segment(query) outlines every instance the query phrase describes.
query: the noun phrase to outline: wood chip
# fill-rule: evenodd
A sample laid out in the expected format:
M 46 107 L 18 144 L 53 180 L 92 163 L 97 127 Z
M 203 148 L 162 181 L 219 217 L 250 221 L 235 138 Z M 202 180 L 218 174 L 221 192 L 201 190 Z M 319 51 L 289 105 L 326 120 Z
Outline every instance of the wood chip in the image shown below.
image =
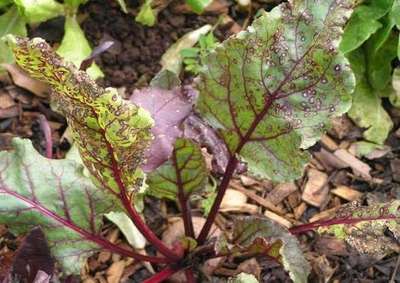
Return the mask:
M 341 160 L 333 154 L 327 150 L 323 148 L 321 148 L 321 150 L 313 153 L 314 157 L 320 162 L 327 171 L 331 171 L 335 169 L 341 169 L 349 167 L 349 165 Z
M 293 183 L 281 183 L 283 184 L 278 184 L 269 194 L 268 192 L 267 199 L 272 203 L 275 205 L 280 203 L 289 195 L 297 190 L 297 186 Z
M 391 160 L 390 164 L 393 176 L 393 179 L 398 182 L 400 182 L 400 159 L 395 159 Z
M 254 201 L 260 205 L 261 205 L 266 208 L 279 214 L 284 214 L 284 211 L 276 206 L 270 201 L 267 199 L 263 198 L 250 190 L 242 187 L 241 185 L 234 181 L 230 183 L 230 186 L 236 190 L 241 192 Z
M 290 228 L 294 225 L 289 221 L 281 216 L 270 211 L 266 210 L 264 213 L 265 216 L 276 222 L 289 229 Z
M 321 212 L 315 215 L 309 219 L 309 221 L 310 223 L 334 217 L 336 213 L 336 211 L 340 208 L 338 207 L 333 207 L 335 208 L 328 209 Z
M 355 175 L 356 175 L 368 181 L 370 181 L 372 178 L 370 174 L 371 167 L 354 156 L 350 154 L 347 150 L 343 149 L 339 149 L 334 152 L 334 155 L 347 164 L 351 167 Z
M 31 92 L 40 97 L 48 97 L 49 93 L 50 93 L 50 89 L 48 85 L 38 80 L 32 78 L 24 71 L 19 67 L 14 64 L 4 64 L 4 66 L 10 74 L 13 80 L 14 84 Z
M 302 216 L 307 208 L 307 204 L 303 202 L 301 204 L 294 209 L 294 218 L 297 220 L 299 220 Z
M 257 213 L 258 209 L 259 208 L 255 205 L 249 204 L 247 202 L 248 197 L 243 193 L 239 191 L 232 189 L 227 189 L 227 190 L 222 201 L 220 211 L 225 212 L 242 212 L 246 213 L 253 214 Z
M 106 273 L 107 275 L 107 283 L 119 283 L 125 268 L 125 263 L 122 259 L 121 261 L 115 262 L 108 268 Z
M 4 92 L 0 93 L 0 108 L 2 109 L 6 109 L 15 105 L 16 104 L 14 100 L 8 93 Z
M 310 168 L 307 172 L 308 179 L 303 191 L 302 198 L 304 201 L 314 206 L 319 207 L 323 206 L 326 203 L 329 191 L 327 184 L 328 179 L 328 175 L 323 172 Z
M 362 193 L 347 186 L 339 186 L 332 190 L 331 191 L 331 192 L 339 197 L 349 201 L 353 201 L 357 200 L 361 198 L 363 194 Z
M 332 138 L 327 135 L 323 135 L 321 139 L 321 144 L 327 149 L 331 151 L 334 151 L 338 149 L 338 145 Z

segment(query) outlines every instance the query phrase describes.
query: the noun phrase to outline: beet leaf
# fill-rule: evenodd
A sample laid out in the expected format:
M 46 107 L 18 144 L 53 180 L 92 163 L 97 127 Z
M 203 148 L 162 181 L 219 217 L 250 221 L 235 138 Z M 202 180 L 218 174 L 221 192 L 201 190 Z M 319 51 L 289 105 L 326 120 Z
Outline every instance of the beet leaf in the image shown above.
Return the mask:
M 0 152 L 0 223 L 9 225 L 10 231 L 16 234 L 26 233 L 36 226 L 40 225 L 47 238 L 52 253 L 62 266 L 65 273 L 79 273 L 83 261 L 94 252 L 101 249 L 100 243 L 104 241 L 100 235 L 103 214 L 113 211 L 121 210 L 114 197 L 103 190 L 96 188 L 90 180 L 83 175 L 83 166 L 71 160 L 53 160 L 44 158 L 34 148 L 29 140 L 13 139 L 14 152 Z
M 37 38 L 30 40 L 20 38 L 10 37 L 9 41 L 13 49 L 17 64 L 30 74 L 34 78 L 48 83 L 53 88 L 53 97 L 66 117 L 73 134 L 74 140 L 78 146 L 82 160 L 100 186 L 105 188 L 114 194 L 118 194 L 122 191 L 131 191 L 136 189 L 141 176 L 138 167 L 142 163 L 144 152 L 151 140 L 150 128 L 154 125 L 149 113 L 141 108 L 122 99 L 115 89 L 110 88 L 104 89 L 98 86 L 85 72 L 77 70 L 74 65 L 63 61 L 50 47 L 44 40 Z
M 298 149 L 306 148 L 315 143 L 326 127 L 330 118 L 346 112 L 350 106 L 350 95 L 354 87 L 354 77 L 344 56 L 337 50 L 344 25 L 351 13 L 356 0 L 304 0 L 283 3 L 268 13 L 263 13 L 247 30 L 226 41 L 205 59 L 206 65 L 201 74 L 202 79 L 199 85 L 200 95 L 197 108 L 210 124 L 219 130 L 226 143 L 232 157 L 238 155 L 248 163 L 249 172 L 260 177 L 281 181 L 293 179 L 300 176 L 309 156 Z

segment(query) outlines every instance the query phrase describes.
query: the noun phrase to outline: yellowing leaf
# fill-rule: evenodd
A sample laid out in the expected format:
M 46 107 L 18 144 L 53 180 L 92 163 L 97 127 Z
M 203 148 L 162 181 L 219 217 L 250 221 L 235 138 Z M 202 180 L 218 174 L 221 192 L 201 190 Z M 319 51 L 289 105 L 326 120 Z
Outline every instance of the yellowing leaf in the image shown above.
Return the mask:
M 143 155 L 151 139 L 150 129 L 154 123 L 149 113 L 141 108 L 121 98 L 115 89 L 110 88 L 104 89 L 98 86 L 85 72 L 77 70 L 71 63 L 64 62 L 62 58 L 56 54 L 44 40 L 37 38 L 30 40 L 22 38 L 10 37 L 9 41 L 13 48 L 17 64 L 26 71 L 34 78 L 48 83 L 54 91 L 53 95 L 67 119 L 72 132 L 73 138 L 77 145 L 84 163 L 99 185 L 107 189 L 112 193 L 117 194 L 122 190 L 128 191 L 137 189 L 141 178 L 141 171 L 137 168 L 142 162 Z

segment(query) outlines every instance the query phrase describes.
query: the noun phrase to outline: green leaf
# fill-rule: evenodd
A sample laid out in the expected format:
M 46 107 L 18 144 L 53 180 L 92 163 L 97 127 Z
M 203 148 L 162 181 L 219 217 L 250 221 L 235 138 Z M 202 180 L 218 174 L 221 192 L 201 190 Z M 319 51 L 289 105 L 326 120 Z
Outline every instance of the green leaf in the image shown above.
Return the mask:
M 399 249 L 398 242 L 400 238 L 400 201 L 396 200 L 391 202 L 374 204 L 369 206 L 361 206 L 357 203 L 346 205 L 338 210 L 335 218 L 328 222 L 334 223 L 326 227 L 317 228 L 319 233 L 332 233 L 338 238 L 344 240 L 359 252 L 364 254 L 368 254 L 377 258 L 381 258 L 394 252 L 398 253 Z
M 307 278 L 311 270 L 309 265 L 303 255 L 297 239 L 289 233 L 289 231 L 267 218 L 251 216 L 249 217 L 240 217 L 236 219 L 234 224 L 233 239 L 232 243 L 237 246 L 231 249 L 236 250 L 238 246 L 244 253 L 257 254 L 262 253 L 275 258 L 282 263 L 286 271 L 288 271 L 291 279 L 296 283 L 307 282 Z
M 201 27 L 184 35 L 172 45 L 168 49 L 163 55 L 161 59 L 160 64 L 162 65 L 162 69 L 168 70 L 178 75 L 180 74 L 182 67 L 182 61 L 183 59 L 181 55 L 181 51 L 185 49 L 193 47 L 199 40 L 201 36 L 207 33 L 211 30 L 212 26 L 210 25 L 205 25 Z
M 170 160 L 153 172 L 150 173 L 147 178 L 147 182 L 149 186 L 147 193 L 148 193 L 159 198 L 166 198 L 172 200 L 176 200 L 179 189 L 187 196 L 204 188 L 207 180 L 207 173 L 206 166 L 200 147 L 192 141 L 185 139 L 177 139 L 175 143 L 173 152 Z
M 70 12 L 67 14 L 72 15 L 76 14 L 78 9 L 80 5 L 84 4 L 89 1 L 87 0 L 64 0 L 64 4 L 69 7 Z
M 76 19 L 76 16 L 67 16 L 65 23 L 65 33 L 61 43 L 57 51 L 58 54 L 63 57 L 68 61 L 70 61 L 75 64 L 76 67 L 79 67 L 82 61 L 90 55 L 92 50 L 85 36 Z M 94 64 L 86 71 L 90 76 L 91 78 L 96 79 L 105 76 L 96 64 Z
M 54 0 L 34 0 L 36 1 L 28 0 L 14 0 L 14 2 L 17 6 L 20 12 L 20 14 L 24 16 L 28 23 L 32 24 L 37 23 L 44 22 L 52 18 L 59 16 L 64 15 L 64 9 L 63 5 Z
M 53 160 L 42 157 L 33 147 L 30 141 L 17 138 L 13 140 L 14 152 L 0 152 L 0 224 L 7 224 L 13 233 L 18 234 L 25 233 L 39 224 L 44 232 L 49 243 L 52 253 L 59 262 L 66 273 L 79 273 L 84 260 L 94 252 L 101 249 L 92 239 L 96 237 L 100 237 L 103 214 L 119 208 L 115 199 L 94 186 L 90 180 L 82 174 L 83 166 L 71 160 Z
M 391 75 L 393 70 L 392 66 L 392 62 L 397 56 L 397 52 L 398 36 L 392 30 L 392 25 L 388 24 L 391 30 L 387 30 L 385 26 L 381 29 L 367 41 L 365 51 L 366 56 L 367 54 L 367 71 L 368 81 L 373 89 L 380 91 L 384 91 L 390 82 L 392 77 Z M 385 37 L 381 36 L 386 33 Z
M 155 23 L 157 19 L 157 13 L 153 10 L 151 6 L 152 4 L 152 0 L 145 0 L 145 1 L 140 8 L 140 10 L 136 17 L 135 18 L 136 21 L 146 26 L 154 26 Z
M 328 1 L 319 1 L 317 6 L 315 1 L 298 1 L 283 4 L 257 18 L 248 30 L 228 39 L 206 58 L 206 65 L 201 75 L 200 94 L 197 106 L 198 110 L 212 126 L 219 130 L 227 145 L 232 156 L 238 154 L 247 164 L 250 172 L 258 177 L 281 181 L 291 180 L 300 176 L 309 155 L 299 150 L 299 147 L 307 148 L 317 141 L 331 118 L 347 111 L 350 106 L 350 95 L 354 86 L 354 77 L 344 56 L 337 51 L 342 29 L 351 13 L 354 0 Z
M 200 14 L 203 12 L 206 7 L 212 3 L 212 0 L 186 0 L 186 2 L 191 8 L 195 13 Z
M 4 37 L 4 36 L 8 34 L 12 34 L 22 36 L 27 36 L 26 23 L 24 20 L 19 14 L 17 9 L 14 5 L 5 13 L 0 16 L 0 39 Z M 8 63 L 12 63 L 14 60 L 13 55 L 11 51 L 4 40 L 0 40 L 0 64 Z M 0 72 L 4 71 L 3 67 L 0 66 Z
M 400 108 L 400 68 L 395 68 L 393 74 L 392 81 L 393 93 L 392 91 L 389 95 L 389 99 L 392 105 L 398 108 Z
M 74 141 L 79 149 L 83 162 L 99 185 L 114 194 L 119 194 L 121 190 L 129 191 L 138 189 L 143 175 L 138 167 L 142 163 L 144 152 L 147 148 L 151 140 L 150 130 L 153 124 L 153 120 L 148 112 L 121 98 L 115 89 L 110 88 L 104 89 L 98 86 L 85 72 L 77 70 L 73 64 L 64 62 L 62 58 L 57 55 L 44 40 L 37 38 L 30 40 L 22 38 L 9 37 L 9 42 L 13 48 L 17 64 L 34 78 L 49 84 L 54 91 L 53 98 L 60 104 L 60 109 L 66 117 L 71 130 Z
M 393 126 L 391 119 L 382 106 L 381 100 L 379 92 L 373 89 L 366 78 L 366 60 L 365 55 L 362 49 L 354 51 L 348 55 L 353 70 L 356 76 L 357 84 L 353 96 L 353 104 L 348 114 L 359 127 L 366 128 L 363 135 L 366 140 L 379 144 L 383 144 Z
M 0 3 L 0 9 L 2 9 L 12 4 L 13 2 L 13 0 L 2 0 Z
M 130 245 L 136 249 L 144 249 L 146 244 L 146 240 L 144 237 L 136 227 L 130 218 L 123 212 L 115 212 L 114 211 L 107 213 L 105 216 L 119 228 L 123 234 Z
M 233 278 L 229 278 L 228 281 L 228 283 L 260 283 L 254 275 L 242 272 Z
M 380 28 L 383 26 L 378 20 L 384 16 L 389 12 L 392 7 L 393 0 L 367 0 L 369 1 L 364 1 L 362 5 L 358 6 L 355 10 L 345 29 L 342 40 L 340 44 L 340 49 L 343 53 L 347 53 L 352 51 L 358 48 L 373 34 Z
M 151 80 L 150 85 L 153 88 L 158 88 L 166 90 L 172 90 L 177 87 L 181 86 L 181 82 L 178 76 L 173 72 L 163 69 L 165 70 L 162 70 Z

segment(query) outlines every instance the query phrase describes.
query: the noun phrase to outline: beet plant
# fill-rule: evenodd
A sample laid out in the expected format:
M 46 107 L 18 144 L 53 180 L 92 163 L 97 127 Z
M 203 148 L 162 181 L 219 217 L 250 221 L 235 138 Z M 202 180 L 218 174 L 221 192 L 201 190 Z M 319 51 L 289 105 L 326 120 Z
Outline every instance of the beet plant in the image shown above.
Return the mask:
M 83 164 L 71 159 L 56 160 L 44 158 L 37 153 L 28 140 L 18 139 L 13 140 L 14 151 L 0 153 L 0 223 L 6 223 L 15 234 L 25 233 L 35 226 L 40 226 L 46 236 L 53 254 L 66 274 L 79 273 L 82 263 L 94 252 L 105 249 L 118 254 L 157 265 L 159 271 L 145 282 L 161 282 L 177 272 L 184 271 L 187 282 L 205 281 L 199 268 L 206 260 L 214 258 L 246 258 L 256 256 L 268 256 L 281 263 L 294 282 L 306 282 L 310 268 L 302 253 L 297 239 L 292 235 L 330 225 L 356 224 L 364 219 L 355 217 L 353 222 L 347 217 L 334 221 L 296 227 L 290 232 L 267 218 L 253 216 L 237 217 L 229 234 L 209 237 L 229 182 L 244 163 L 249 173 L 260 179 L 287 181 L 300 177 L 309 156 L 305 149 L 314 144 L 328 127 L 331 118 L 345 113 L 350 107 L 355 80 L 348 61 L 338 50 L 343 29 L 357 0 L 293 0 L 278 6 L 271 11 L 262 13 L 247 30 L 225 41 L 204 58 L 196 93 L 193 89 L 180 86 L 171 73 L 165 72 L 149 88 L 135 91 L 130 101 L 123 100 L 115 89 L 99 87 L 88 75 L 57 55 L 44 40 L 9 37 L 8 41 L 13 50 L 17 64 L 33 77 L 50 85 L 53 91 L 52 98 L 66 117 Z M 191 209 L 191 195 L 205 188 L 208 174 L 199 141 L 189 138 L 182 128 L 183 122 L 190 126 L 197 120 L 220 140 L 226 156 L 222 175 L 217 187 L 217 194 L 206 221 L 199 234 L 194 231 Z M 183 217 L 185 236 L 172 245 L 164 244 L 147 225 L 134 205 L 135 199 L 146 186 L 149 194 L 178 202 Z M 125 212 L 150 245 L 158 251 L 157 255 L 144 255 L 133 248 L 114 244 L 102 236 L 102 217 L 109 212 Z M 392 221 L 398 210 L 391 205 L 391 211 L 366 219 Z M 235 282 L 247 282 L 242 275 Z M 90 179 L 84 172 L 85 167 L 90 173 Z

